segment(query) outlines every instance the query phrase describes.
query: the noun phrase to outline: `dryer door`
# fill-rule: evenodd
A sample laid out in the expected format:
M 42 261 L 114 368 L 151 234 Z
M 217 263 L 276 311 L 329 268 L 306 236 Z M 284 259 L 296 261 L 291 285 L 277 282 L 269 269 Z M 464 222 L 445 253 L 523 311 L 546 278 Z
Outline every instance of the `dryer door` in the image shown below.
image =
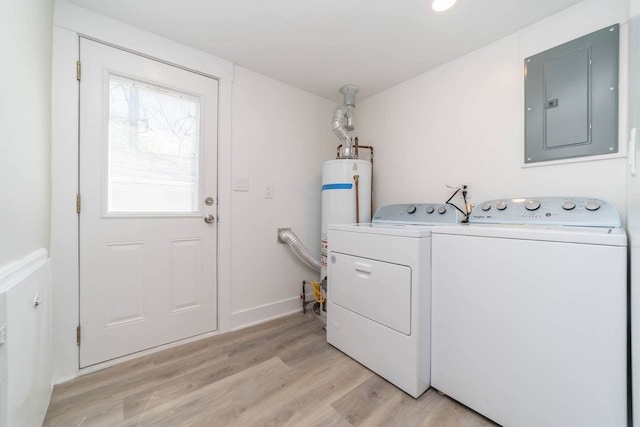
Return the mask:
M 332 252 L 328 286 L 330 302 L 406 335 L 411 335 L 411 269 L 407 266 L 373 260 L 340 253 Z

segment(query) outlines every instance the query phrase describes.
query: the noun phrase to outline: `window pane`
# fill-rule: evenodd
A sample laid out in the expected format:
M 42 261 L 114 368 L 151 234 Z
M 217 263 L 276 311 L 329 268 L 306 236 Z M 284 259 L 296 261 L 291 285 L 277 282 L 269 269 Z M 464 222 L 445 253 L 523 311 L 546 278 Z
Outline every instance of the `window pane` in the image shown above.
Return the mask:
M 197 97 L 111 74 L 109 84 L 108 196 L 108 213 L 193 213 L 199 211 L 199 121 L 200 105 Z

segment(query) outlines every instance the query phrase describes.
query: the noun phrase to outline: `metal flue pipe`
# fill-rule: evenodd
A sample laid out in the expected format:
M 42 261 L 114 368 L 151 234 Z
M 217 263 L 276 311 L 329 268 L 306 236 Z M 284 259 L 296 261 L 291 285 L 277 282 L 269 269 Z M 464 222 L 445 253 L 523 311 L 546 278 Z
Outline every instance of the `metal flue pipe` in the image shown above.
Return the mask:
M 340 91 L 343 95 L 343 104 L 338 106 L 334 112 L 332 121 L 332 125 L 334 132 L 340 140 L 342 144 L 342 148 L 339 157 L 342 158 L 357 158 L 353 145 L 352 139 L 348 131 L 354 131 L 353 119 L 353 115 L 355 107 L 355 97 L 359 89 L 356 85 L 349 84 L 342 87 Z

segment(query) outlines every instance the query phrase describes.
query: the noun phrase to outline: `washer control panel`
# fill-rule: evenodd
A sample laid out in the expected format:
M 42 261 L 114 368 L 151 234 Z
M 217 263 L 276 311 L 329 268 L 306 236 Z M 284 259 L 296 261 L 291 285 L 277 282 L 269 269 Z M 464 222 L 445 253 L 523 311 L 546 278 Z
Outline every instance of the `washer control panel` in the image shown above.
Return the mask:
M 409 224 L 423 225 L 442 224 L 455 224 L 460 222 L 462 216 L 454 207 L 445 204 L 431 203 L 415 203 L 411 204 L 397 204 L 384 206 L 378 209 L 374 215 L 371 223 L 386 223 Z
M 621 221 L 617 210 L 613 205 L 601 199 L 580 197 L 538 197 L 534 198 L 499 199 L 482 202 L 476 205 L 473 209 L 468 223 L 497 224 L 530 224 L 605 227 L 621 227 Z

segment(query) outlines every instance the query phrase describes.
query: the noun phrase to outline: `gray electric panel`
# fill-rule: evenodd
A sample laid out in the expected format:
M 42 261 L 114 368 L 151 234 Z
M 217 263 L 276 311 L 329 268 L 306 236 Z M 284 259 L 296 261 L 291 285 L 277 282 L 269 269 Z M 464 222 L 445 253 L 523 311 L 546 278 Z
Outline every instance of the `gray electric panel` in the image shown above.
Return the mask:
M 525 59 L 525 163 L 529 163 L 579 157 L 614 153 L 618 152 L 618 95 L 619 25 L 616 24 Z

